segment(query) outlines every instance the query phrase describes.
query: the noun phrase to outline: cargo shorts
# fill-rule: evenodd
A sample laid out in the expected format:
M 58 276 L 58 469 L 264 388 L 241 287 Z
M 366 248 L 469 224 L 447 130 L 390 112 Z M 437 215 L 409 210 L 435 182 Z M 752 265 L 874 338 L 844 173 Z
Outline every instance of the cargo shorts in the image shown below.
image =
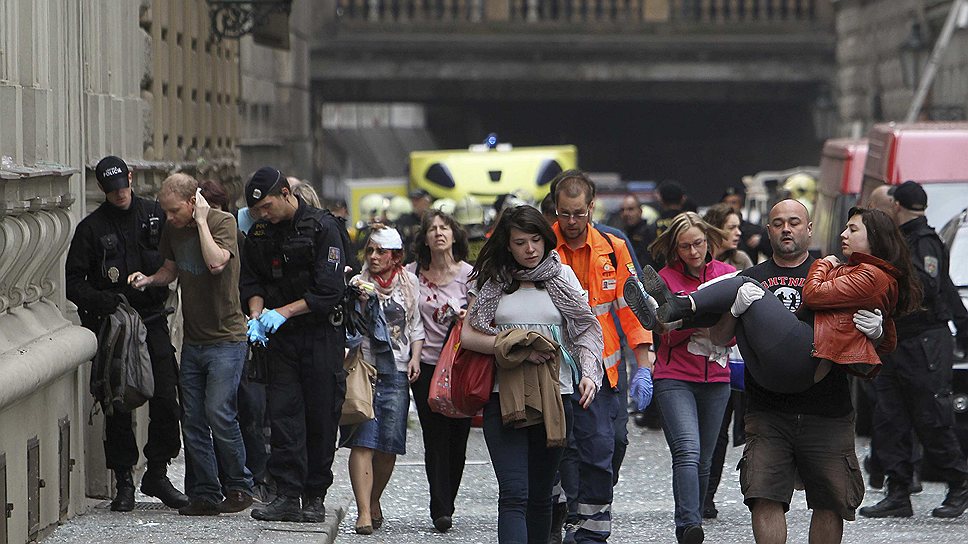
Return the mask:
M 755 499 L 765 499 L 783 504 L 785 512 L 789 510 L 797 473 L 802 481 L 808 507 L 814 510 L 827 510 L 835 512 L 844 520 L 851 521 L 855 520 L 855 512 L 863 500 L 865 488 L 863 478 L 855 451 L 854 434 L 854 413 L 835 418 L 768 411 L 749 411 L 745 417 L 746 444 L 740 463 L 740 481 L 745 504 L 750 508 Z

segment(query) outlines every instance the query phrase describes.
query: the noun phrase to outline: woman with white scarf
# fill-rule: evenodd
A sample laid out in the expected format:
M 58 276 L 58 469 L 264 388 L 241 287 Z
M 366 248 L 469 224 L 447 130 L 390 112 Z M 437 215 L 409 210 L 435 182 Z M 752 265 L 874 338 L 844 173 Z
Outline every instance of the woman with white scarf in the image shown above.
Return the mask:
M 495 354 L 495 341 L 499 333 L 513 328 L 536 332 L 562 346 L 558 355 L 533 350 L 525 361 L 535 365 L 552 364 L 556 356 L 560 362 L 557 386 L 560 395 L 570 397 L 577 383 L 582 405 L 587 407 L 593 400 L 603 376 L 602 356 L 603 348 L 602 329 L 587 303 L 578 279 L 570 267 L 562 265 L 556 251 L 556 237 L 539 211 L 527 205 L 505 211 L 480 254 L 472 276 L 476 281 L 476 297 L 472 298 L 461 335 L 462 348 L 488 354 Z M 499 486 L 497 540 L 503 544 L 546 544 L 550 538 L 552 514 L 552 490 L 564 444 L 550 439 L 541 420 L 531 425 L 503 424 L 500 387 L 510 390 L 521 384 L 502 384 L 498 373 L 491 398 L 484 408 L 484 434 Z M 562 402 L 562 414 L 547 414 L 542 417 L 564 417 L 568 427 L 571 421 L 571 402 Z
M 403 269 L 403 246 L 400 234 L 394 228 L 376 228 L 370 233 L 364 252 L 366 269 L 351 280 L 351 284 L 372 286 L 372 291 L 360 301 L 365 308 L 370 329 L 362 340 L 362 357 L 377 368 L 376 392 L 374 398 L 375 419 L 340 430 L 345 439 L 342 445 L 352 448 L 349 458 L 349 473 L 357 505 L 358 515 L 355 529 L 358 534 L 370 534 L 382 525 L 383 515 L 380 499 L 392 473 L 397 455 L 405 454 L 409 396 L 408 384 L 415 382 L 420 373 L 420 355 L 424 337 L 423 325 L 417 305 L 418 279 Z

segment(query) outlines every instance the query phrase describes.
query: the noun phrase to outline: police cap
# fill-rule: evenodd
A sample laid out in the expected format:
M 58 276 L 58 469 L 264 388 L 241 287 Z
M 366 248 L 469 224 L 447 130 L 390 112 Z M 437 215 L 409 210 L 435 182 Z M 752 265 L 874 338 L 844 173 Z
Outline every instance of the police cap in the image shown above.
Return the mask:
M 107 156 L 99 161 L 95 168 L 95 175 L 100 187 L 106 194 L 129 186 L 129 170 L 125 162 L 121 159 L 115 156 Z
M 888 192 L 900 206 L 913 211 L 924 211 L 928 205 L 927 195 L 921 185 L 913 181 L 909 180 L 902 184 L 891 189 Z
M 251 208 L 279 187 L 280 183 L 286 182 L 286 178 L 278 169 L 268 166 L 264 166 L 254 173 L 245 188 L 245 195 L 247 206 Z

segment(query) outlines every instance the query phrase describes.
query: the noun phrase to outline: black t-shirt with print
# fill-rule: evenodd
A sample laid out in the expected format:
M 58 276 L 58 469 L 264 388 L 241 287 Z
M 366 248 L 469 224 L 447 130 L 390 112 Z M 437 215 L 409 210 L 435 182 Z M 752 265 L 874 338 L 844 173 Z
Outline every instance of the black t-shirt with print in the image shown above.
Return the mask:
M 768 410 L 790 413 L 814 415 L 829 417 L 842 417 L 852 411 L 847 375 L 838 364 L 833 367 L 826 377 L 804 392 L 793 394 L 784 394 L 773 392 L 758 385 L 747 369 L 745 373 L 745 387 L 749 410 Z M 805 262 L 794 268 L 780 267 L 771 259 L 739 273 L 758 280 L 764 288 L 772 291 L 790 310 L 795 312 L 800 320 L 812 324 L 815 314 L 805 307 L 801 307 L 803 286 L 811 264 L 816 259 L 809 257 Z

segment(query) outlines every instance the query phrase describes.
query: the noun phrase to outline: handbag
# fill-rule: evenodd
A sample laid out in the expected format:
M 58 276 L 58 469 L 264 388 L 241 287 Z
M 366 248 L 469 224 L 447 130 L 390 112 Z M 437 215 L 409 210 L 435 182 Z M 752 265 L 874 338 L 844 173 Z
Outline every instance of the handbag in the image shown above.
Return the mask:
M 451 395 L 452 403 L 456 409 L 465 414 L 476 414 L 487 403 L 493 390 L 495 369 L 495 356 L 483 354 L 458 347 L 452 370 L 451 389 Z
M 453 367 L 459 349 L 462 326 L 462 321 L 458 320 L 455 325 L 451 327 L 434 371 L 430 384 L 428 399 L 429 407 L 435 412 L 451 418 L 465 418 L 470 416 L 457 409 L 453 404 L 452 393 Z
M 344 360 L 344 369 L 347 375 L 346 380 L 346 392 L 341 412 L 340 425 L 352 425 L 362 423 L 375 418 L 374 399 L 377 371 L 375 367 L 362 358 L 362 345 L 351 350 Z

